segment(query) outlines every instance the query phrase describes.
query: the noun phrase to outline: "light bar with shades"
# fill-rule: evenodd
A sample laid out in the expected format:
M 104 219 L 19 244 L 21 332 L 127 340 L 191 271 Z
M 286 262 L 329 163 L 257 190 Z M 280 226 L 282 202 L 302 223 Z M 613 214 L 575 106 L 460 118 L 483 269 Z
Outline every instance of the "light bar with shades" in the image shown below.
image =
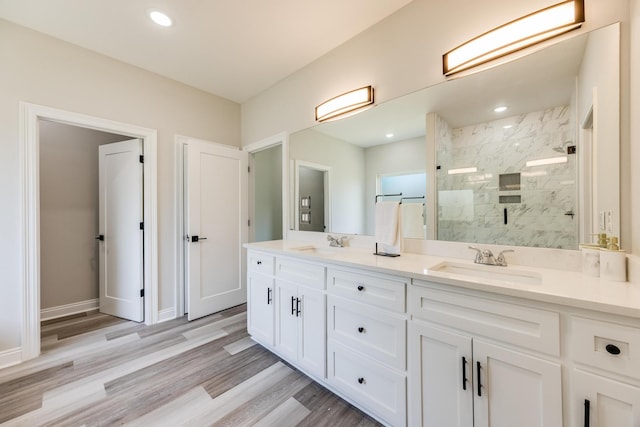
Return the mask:
M 585 20 L 584 7 L 584 0 L 570 0 L 546 8 L 525 16 L 494 29 L 459 46 L 443 55 L 443 74 L 448 75 L 456 73 L 492 60 L 580 27 Z
M 326 101 L 315 108 L 315 113 L 316 121 L 321 122 L 339 119 L 356 113 L 370 105 L 374 102 L 372 86 L 367 86 L 343 94 Z

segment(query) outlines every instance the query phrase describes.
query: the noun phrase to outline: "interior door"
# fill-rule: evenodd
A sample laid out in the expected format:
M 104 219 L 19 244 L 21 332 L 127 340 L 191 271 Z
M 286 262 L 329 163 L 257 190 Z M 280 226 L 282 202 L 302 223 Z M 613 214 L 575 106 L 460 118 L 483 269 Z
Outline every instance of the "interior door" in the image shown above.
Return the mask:
M 144 285 L 143 270 L 144 237 L 141 225 L 143 220 L 143 166 L 141 162 L 142 148 L 142 141 L 137 139 L 99 146 L 99 236 L 99 290 L 100 312 L 139 322 L 144 320 L 144 302 L 142 290 Z
M 231 147 L 226 147 L 197 140 L 188 140 L 187 183 L 187 226 L 189 243 L 186 255 L 187 271 L 188 319 L 192 320 L 246 302 L 246 293 L 244 261 L 242 244 L 247 242 L 248 228 L 247 192 L 248 174 L 247 153 Z

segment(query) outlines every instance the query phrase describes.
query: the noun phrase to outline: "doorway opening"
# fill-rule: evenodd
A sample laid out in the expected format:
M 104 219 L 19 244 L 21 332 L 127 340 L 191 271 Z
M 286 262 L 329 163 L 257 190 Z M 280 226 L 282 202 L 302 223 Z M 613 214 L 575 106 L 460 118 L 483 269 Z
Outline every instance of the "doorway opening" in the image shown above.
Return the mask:
M 295 229 L 301 231 L 307 231 L 324 232 L 331 229 L 331 167 L 312 163 L 304 161 L 296 160 L 295 165 L 295 182 L 294 207 Z
M 39 175 L 40 167 L 38 155 L 40 148 L 40 140 L 39 125 L 41 121 L 53 122 L 141 139 L 145 155 L 143 168 L 145 178 L 143 186 L 144 222 L 145 231 L 144 236 L 145 253 L 143 270 L 145 295 L 144 302 L 144 315 L 146 324 L 156 323 L 158 315 L 157 248 L 157 134 L 156 130 L 44 106 L 21 102 L 20 107 L 20 145 L 22 164 L 22 198 L 23 202 L 22 257 L 22 293 L 23 297 L 22 342 L 21 361 L 37 357 L 40 352 L 40 268 L 41 264 L 40 249 L 41 238 L 40 231 L 40 222 L 41 216 L 39 199 L 40 191 Z

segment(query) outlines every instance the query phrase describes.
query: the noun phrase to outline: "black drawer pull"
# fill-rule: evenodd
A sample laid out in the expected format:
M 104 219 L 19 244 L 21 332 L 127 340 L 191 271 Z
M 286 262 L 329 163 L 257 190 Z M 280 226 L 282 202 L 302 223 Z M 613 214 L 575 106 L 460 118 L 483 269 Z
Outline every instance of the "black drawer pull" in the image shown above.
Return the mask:
M 257 262 L 257 265 L 261 265 L 262 263 L 261 259 L 260 261 L 259 259 Z
M 614 355 L 619 355 L 621 352 L 620 348 L 617 346 L 613 344 L 607 344 L 605 348 L 608 353 Z
M 268 305 L 271 304 L 272 300 L 272 290 L 271 288 L 267 288 L 267 303 Z
M 357 380 L 359 384 L 363 384 L 365 383 L 365 379 L 363 377 L 359 377 L 361 378 L 357 378 L 359 379 Z
M 467 386 L 466 385 L 467 381 L 466 372 L 466 358 L 464 357 L 462 357 L 462 386 L 463 390 L 467 390 Z
M 364 333 L 365 329 L 364 327 L 358 327 L 358 332 L 360 333 Z
M 478 360 L 477 365 L 477 393 L 478 397 L 482 397 L 482 393 L 481 391 L 482 387 L 481 378 L 481 364 Z
M 362 291 L 364 290 L 364 286 L 362 285 L 358 285 L 357 288 L 358 291 Z
M 589 427 L 590 425 L 590 401 L 587 399 L 585 399 L 584 404 L 584 427 Z

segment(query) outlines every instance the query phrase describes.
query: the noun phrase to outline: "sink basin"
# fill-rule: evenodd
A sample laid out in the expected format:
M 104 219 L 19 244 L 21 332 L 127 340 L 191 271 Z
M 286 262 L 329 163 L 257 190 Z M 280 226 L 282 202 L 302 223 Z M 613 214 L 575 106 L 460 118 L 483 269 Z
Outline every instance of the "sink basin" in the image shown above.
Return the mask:
M 431 271 L 441 272 L 464 276 L 471 278 L 482 278 L 501 281 L 510 283 L 531 284 L 537 285 L 542 283 L 542 278 L 540 274 L 536 272 L 515 269 L 508 267 L 495 266 L 475 264 L 468 264 L 448 262 L 442 262 L 429 269 Z
M 339 247 L 323 246 L 316 246 L 312 245 L 310 246 L 306 246 L 291 248 L 291 250 L 298 252 L 318 255 L 321 256 L 328 256 L 337 255 L 343 252 L 344 248 Z

